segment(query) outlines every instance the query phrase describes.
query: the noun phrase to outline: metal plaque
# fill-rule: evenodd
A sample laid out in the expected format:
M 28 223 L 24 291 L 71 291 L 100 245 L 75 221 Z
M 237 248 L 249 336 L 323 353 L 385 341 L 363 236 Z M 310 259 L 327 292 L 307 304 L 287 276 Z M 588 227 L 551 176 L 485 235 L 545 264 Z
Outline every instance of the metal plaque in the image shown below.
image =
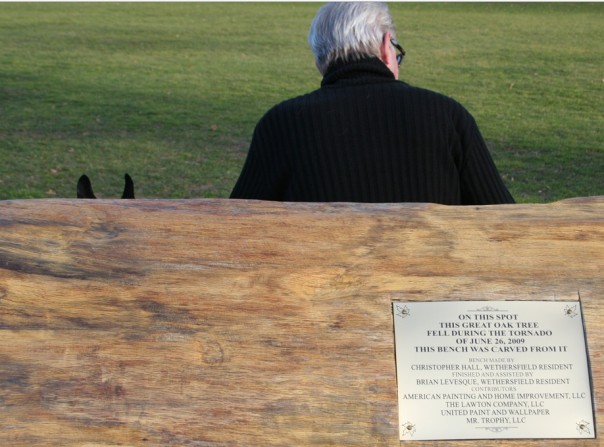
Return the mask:
M 400 440 L 510 439 L 551 438 L 595 438 L 595 428 L 590 376 L 581 305 L 579 301 L 478 301 L 400 302 L 393 302 L 400 429 Z

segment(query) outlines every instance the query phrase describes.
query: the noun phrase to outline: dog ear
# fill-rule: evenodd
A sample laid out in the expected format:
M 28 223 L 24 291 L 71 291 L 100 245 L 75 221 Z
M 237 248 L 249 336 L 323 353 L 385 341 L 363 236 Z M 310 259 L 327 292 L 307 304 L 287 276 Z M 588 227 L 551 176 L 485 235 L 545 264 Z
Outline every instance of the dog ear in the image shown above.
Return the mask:
M 132 178 L 126 173 L 125 176 L 125 185 L 123 193 L 121 198 L 124 199 L 133 199 L 135 198 L 134 191 L 134 186 Z
M 82 175 L 79 179 L 77 185 L 77 198 L 80 199 L 84 198 L 85 199 L 96 199 L 92 189 L 90 180 L 86 175 Z

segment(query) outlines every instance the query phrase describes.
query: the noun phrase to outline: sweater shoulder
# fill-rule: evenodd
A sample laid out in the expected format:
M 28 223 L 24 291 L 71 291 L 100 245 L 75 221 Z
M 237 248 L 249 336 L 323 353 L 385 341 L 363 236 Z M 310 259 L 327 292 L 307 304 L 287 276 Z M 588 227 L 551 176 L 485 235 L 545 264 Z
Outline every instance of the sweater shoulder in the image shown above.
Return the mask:
M 456 99 L 443 93 L 421 87 L 411 85 L 401 81 L 399 81 L 397 87 L 404 92 L 403 94 L 416 96 L 435 103 L 452 108 L 453 109 L 466 110 L 464 106 Z
M 260 124 L 271 119 L 276 119 L 290 115 L 288 114 L 299 112 L 304 105 L 311 101 L 317 91 L 313 91 L 313 92 L 302 94 L 298 96 L 286 99 L 270 107 L 263 115 L 258 124 Z
M 412 85 L 402 81 L 393 80 L 388 82 L 340 87 L 327 86 L 279 102 L 266 111 L 258 124 L 277 121 L 286 120 L 300 114 L 316 112 L 326 105 L 333 106 L 334 102 L 338 104 L 357 104 L 350 98 L 358 97 L 361 102 L 365 96 L 376 93 L 384 98 L 389 98 L 402 103 L 419 105 L 423 108 L 437 110 L 449 116 L 455 121 L 473 121 L 473 117 L 461 103 L 452 97 L 436 91 Z
M 475 125 L 475 121 L 474 117 L 464 105 L 456 99 L 445 94 L 424 88 L 411 86 L 407 84 L 408 95 L 414 95 L 416 104 L 418 102 L 426 105 L 431 104 L 433 109 L 440 110 L 446 114 L 457 126 Z

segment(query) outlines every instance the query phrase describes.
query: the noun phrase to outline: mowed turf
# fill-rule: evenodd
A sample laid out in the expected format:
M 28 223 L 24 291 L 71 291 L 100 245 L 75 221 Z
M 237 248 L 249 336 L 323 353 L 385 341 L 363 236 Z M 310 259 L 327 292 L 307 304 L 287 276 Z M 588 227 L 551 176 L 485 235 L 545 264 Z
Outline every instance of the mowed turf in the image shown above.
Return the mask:
M 320 3 L 0 3 L 0 199 L 74 197 L 77 179 L 84 172 L 90 177 L 98 197 L 119 197 L 125 171 L 134 178 L 137 198 L 227 197 L 242 166 L 255 123 L 272 104 L 319 87 L 320 79 L 306 40 L 308 27 Z M 548 202 L 576 196 L 604 195 L 604 3 L 391 3 L 390 7 L 397 26 L 399 40 L 408 52 L 400 76 L 411 84 L 437 90 L 462 102 L 475 117 L 510 190 L 519 202 Z

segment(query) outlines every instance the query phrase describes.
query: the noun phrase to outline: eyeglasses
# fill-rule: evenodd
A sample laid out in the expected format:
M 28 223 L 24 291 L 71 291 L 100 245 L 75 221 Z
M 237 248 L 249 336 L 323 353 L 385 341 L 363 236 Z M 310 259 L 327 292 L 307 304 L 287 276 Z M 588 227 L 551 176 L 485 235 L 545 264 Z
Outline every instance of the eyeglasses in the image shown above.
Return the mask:
M 398 51 L 396 58 L 398 66 L 400 66 L 403 60 L 406 53 L 405 51 L 399 43 L 393 38 L 391 38 L 390 41 L 391 43 Z

